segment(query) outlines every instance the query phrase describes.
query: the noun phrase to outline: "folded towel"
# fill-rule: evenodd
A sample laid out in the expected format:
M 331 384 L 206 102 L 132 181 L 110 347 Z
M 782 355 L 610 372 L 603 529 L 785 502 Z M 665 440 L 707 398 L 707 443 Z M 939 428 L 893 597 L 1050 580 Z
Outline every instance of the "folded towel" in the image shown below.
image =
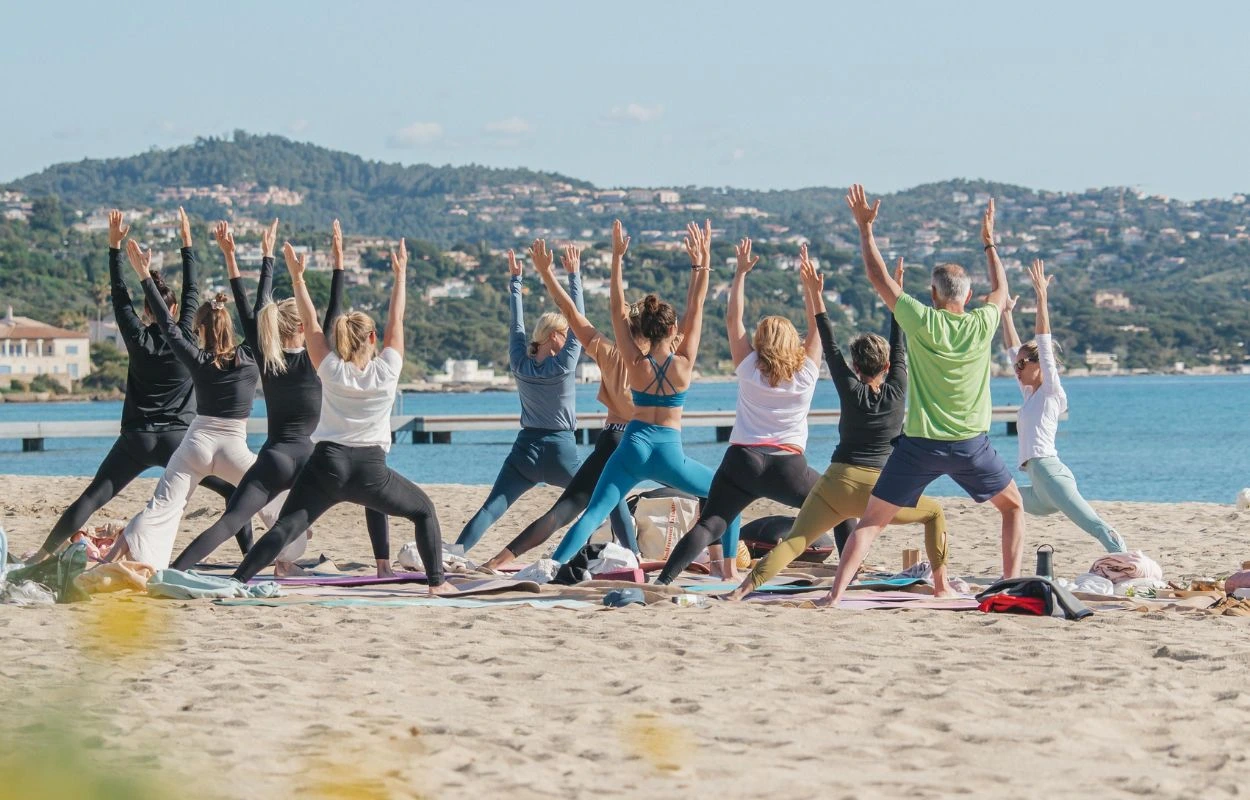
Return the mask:
M 265 598 L 282 596 L 279 585 L 273 582 L 245 584 L 230 578 L 218 577 L 195 572 L 187 572 L 171 569 L 158 570 L 147 583 L 148 596 L 170 599 Z

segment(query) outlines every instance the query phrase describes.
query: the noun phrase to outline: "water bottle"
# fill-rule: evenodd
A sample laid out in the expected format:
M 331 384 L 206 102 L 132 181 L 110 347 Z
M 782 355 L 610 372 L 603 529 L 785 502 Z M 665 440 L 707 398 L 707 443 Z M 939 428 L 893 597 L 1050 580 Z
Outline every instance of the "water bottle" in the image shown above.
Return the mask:
M 1043 544 L 1037 548 L 1036 554 L 1037 560 L 1035 575 L 1050 579 L 1054 579 L 1053 561 L 1054 547 L 1048 544 Z
M 688 607 L 705 608 L 711 605 L 711 601 L 703 595 L 688 593 L 678 595 L 673 598 L 673 602 L 680 607 Z

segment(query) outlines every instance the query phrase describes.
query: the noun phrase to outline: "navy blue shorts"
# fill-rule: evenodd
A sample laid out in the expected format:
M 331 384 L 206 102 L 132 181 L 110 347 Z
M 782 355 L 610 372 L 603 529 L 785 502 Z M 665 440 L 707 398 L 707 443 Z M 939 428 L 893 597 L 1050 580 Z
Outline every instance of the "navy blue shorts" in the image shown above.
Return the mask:
M 924 490 L 935 480 L 944 475 L 949 476 L 978 503 L 991 499 L 1009 486 L 1013 480 L 1013 476 L 987 437 L 983 434 L 974 438 L 957 441 L 947 441 L 901 436 L 895 441 L 893 450 L 872 492 L 873 496 L 900 507 L 915 507 Z

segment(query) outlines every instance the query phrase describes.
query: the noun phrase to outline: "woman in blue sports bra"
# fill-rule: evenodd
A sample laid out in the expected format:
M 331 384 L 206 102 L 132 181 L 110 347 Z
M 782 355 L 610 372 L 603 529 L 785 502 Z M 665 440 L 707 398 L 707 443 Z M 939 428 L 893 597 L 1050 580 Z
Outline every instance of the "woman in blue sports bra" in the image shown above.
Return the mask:
M 566 563 L 582 548 L 623 496 L 644 480 L 652 480 L 706 499 L 715 470 L 684 455 L 681 443 L 681 416 L 701 337 L 703 306 L 709 284 L 711 221 L 703 228 L 689 223 L 685 245 L 692 261 L 692 276 L 686 312 L 679 325 L 675 308 L 651 293 L 644 298 L 638 320 L 639 330 L 650 343 L 650 351 L 644 356 L 630 333 L 629 308 L 624 296 L 621 262 L 615 259 L 612 266 L 610 302 L 614 334 L 623 359 L 629 366 L 629 380 L 635 411 L 620 444 L 607 463 L 583 515 L 566 534 L 553 556 L 555 562 Z M 724 575 L 732 577 L 740 524 L 736 518 L 720 541 L 724 551 Z

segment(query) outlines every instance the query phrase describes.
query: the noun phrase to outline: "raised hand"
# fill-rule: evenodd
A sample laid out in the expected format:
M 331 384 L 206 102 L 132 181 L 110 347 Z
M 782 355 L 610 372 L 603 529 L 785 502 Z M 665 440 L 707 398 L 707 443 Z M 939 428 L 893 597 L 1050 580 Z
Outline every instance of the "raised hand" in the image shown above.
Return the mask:
M 182 247 L 187 248 L 192 247 L 192 242 L 191 227 L 189 219 L 183 207 L 180 206 L 178 210 L 181 237 L 182 241 Z
M 684 239 L 684 244 L 692 263 L 692 268 L 710 269 L 710 248 L 711 230 L 710 219 L 705 221 L 705 227 L 701 228 L 693 222 L 687 224 L 687 235 Z
M 759 261 L 759 256 L 752 256 L 752 240 L 748 237 L 744 237 L 735 247 L 735 252 L 737 259 L 737 264 L 736 269 L 738 273 L 744 275 L 750 272 L 756 265 Z
M 331 252 L 334 270 L 342 270 L 344 261 L 343 250 L 343 238 L 339 220 L 335 219 L 332 225 Z
M 277 234 L 279 221 L 276 217 L 271 224 L 266 228 L 262 230 L 262 237 L 261 241 L 262 249 L 262 257 L 273 257 Z
M 150 265 L 152 253 L 150 249 L 146 251 L 142 250 L 137 242 L 132 239 L 127 241 L 127 255 L 132 267 L 141 280 L 149 277 L 150 269 Z
M 1049 285 L 1053 280 L 1054 276 L 1045 274 L 1044 261 L 1041 259 L 1035 259 L 1030 269 L 1030 278 L 1033 284 L 1036 296 L 1042 301 L 1047 297 Z
M 515 250 L 509 249 L 507 252 L 507 256 L 510 276 L 516 278 L 522 277 L 523 272 L 522 264 L 516 257 Z
M 571 244 L 568 244 L 563 247 L 562 254 L 562 263 L 567 273 L 572 274 L 577 273 L 580 269 L 580 262 L 581 248 Z
M 984 213 L 983 217 L 981 235 L 982 242 L 984 246 L 988 247 L 994 244 L 995 206 L 993 198 L 991 198 Z
M 537 271 L 543 274 L 548 273 L 553 269 L 554 257 L 553 251 L 549 250 L 544 239 L 536 239 L 531 246 L 530 251 L 530 256 Z
M 895 282 L 902 288 L 904 280 L 904 275 L 905 269 L 904 262 L 904 258 L 900 256 L 897 262 L 894 277 Z
M 870 207 L 863 185 L 853 183 L 846 197 L 846 202 L 852 213 L 858 227 L 862 229 L 871 227 L 877 217 L 881 201 L 879 197 Z
M 214 226 L 213 233 L 214 237 L 219 247 L 227 259 L 233 259 L 235 252 L 235 243 L 229 223 L 225 221 L 220 221 Z
M 619 259 L 625 255 L 628 249 L 630 242 L 630 237 L 626 235 L 620 220 L 615 220 L 612 229 L 612 253 L 614 258 Z
M 108 233 L 109 249 L 119 249 L 122 243 L 129 231 L 129 226 L 123 224 L 123 217 L 120 210 L 114 209 L 109 212 L 108 219 L 109 226 Z
M 1013 312 L 1019 300 L 1019 295 L 1008 298 L 1007 303 L 1004 309 L 1004 313 L 1009 313 Z M 987 301 L 988 297 L 982 297 L 982 302 Z
M 823 293 L 824 283 L 823 275 L 818 272 L 809 257 L 807 243 L 800 246 L 800 278 L 805 292 L 811 296 L 816 297 Z
M 408 261 L 408 252 L 406 248 L 406 239 L 401 237 L 398 250 L 392 250 L 390 254 L 391 265 L 393 273 L 397 278 L 402 278 L 405 274 Z
M 287 268 L 293 282 L 299 282 L 303 280 L 303 276 L 306 268 L 306 255 L 298 255 L 289 241 L 284 243 L 283 248 L 283 253 Z

